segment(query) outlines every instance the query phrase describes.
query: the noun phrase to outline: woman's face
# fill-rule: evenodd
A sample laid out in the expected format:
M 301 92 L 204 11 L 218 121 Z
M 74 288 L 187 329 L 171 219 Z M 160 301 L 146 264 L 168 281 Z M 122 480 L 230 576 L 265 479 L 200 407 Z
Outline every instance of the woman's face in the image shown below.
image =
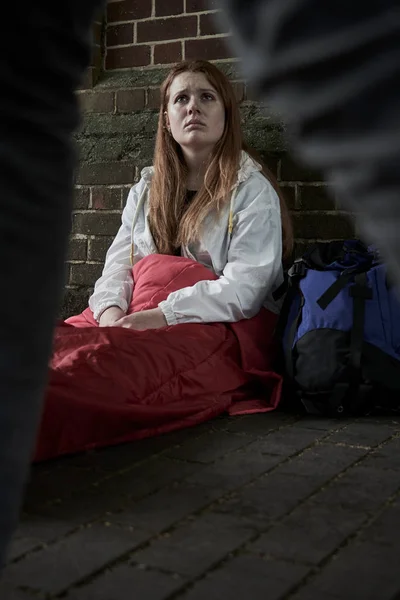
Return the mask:
M 166 114 L 166 124 L 175 140 L 184 149 L 194 149 L 198 148 L 204 150 L 207 146 L 211 150 L 223 135 L 225 124 L 225 109 L 221 98 L 203 73 L 186 72 L 178 75 L 173 80 L 169 90 L 169 99 Z

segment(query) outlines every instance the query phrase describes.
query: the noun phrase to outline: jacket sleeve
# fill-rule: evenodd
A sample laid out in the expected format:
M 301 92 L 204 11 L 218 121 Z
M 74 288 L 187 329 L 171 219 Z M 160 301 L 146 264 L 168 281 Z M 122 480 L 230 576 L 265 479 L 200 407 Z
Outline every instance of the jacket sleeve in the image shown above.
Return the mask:
M 281 219 L 278 199 L 272 187 L 268 184 L 258 195 L 236 214 L 234 227 L 228 253 L 228 261 L 219 279 L 214 281 L 203 281 L 170 294 L 167 299 L 159 304 L 168 324 L 188 323 L 233 322 L 252 317 L 258 313 L 277 279 L 282 267 L 282 244 Z
M 98 321 L 102 313 L 111 306 L 117 306 L 126 313 L 131 300 L 133 289 L 133 283 L 131 259 L 131 229 L 138 198 L 137 186 L 133 186 L 130 190 L 125 208 L 122 214 L 122 223 L 118 232 L 106 255 L 104 268 L 101 276 L 97 281 L 92 295 L 89 300 L 89 307 L 93 312 L 94 318 Z

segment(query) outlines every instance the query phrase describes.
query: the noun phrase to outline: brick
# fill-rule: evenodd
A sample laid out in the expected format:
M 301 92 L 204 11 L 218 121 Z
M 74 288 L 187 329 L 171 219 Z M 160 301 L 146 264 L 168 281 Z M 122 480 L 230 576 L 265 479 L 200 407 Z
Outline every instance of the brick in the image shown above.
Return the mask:
M 124 0 L 120 2 L 108 2 L 107 9 L 107 22 L 109 23 L 121 21 L 128 21 L 148 18 L 151 16 L 152 4 L 151 2 L 144 2 L 141 0 Z
M 109 521 L 116 525 L 127 527 L 139 527 L 151 532 L 158 533 L 163 530 L 169 528 L 177 522 L 211 503 L 219 497 L 219 493 L 215 490 L 207 489 L 202 486 L 192 485 L 186 482 L 182 482 L 174 485 L 169 488 L 163 489 L 130 505 L 129 507 L 118 513 L 109 516 Z
M 230 37 L 225 36 L 225 37 L 190 40 L 185 42 L 185 57 L 189 60 L 196 59 L 199 55 L 205 60 L 213 60 L 230 58 L 234 58 L 235 54 L 230 45 Z
M 265 600 L 266 596 L 270 600 L 280 600 L 309 573 L 309 568 L 302 565 L 297 565 L 282 561 L 271 560 L 267 561 L 261 558 L 248 555 L 242 555 L 233 559 L 194 585 L 192 589 L 182 596 L 182 600 L 219 600 L 223 598 L 235 598 L 235 600 Z
M 91 208 L 98 210 L 113 210 L 122 208 L 122 188 L 112 188 L 101 186 L 103 187 L 93 187 L 91 193 Z
M 145 105 L 145 89 L 130 89 L 128 90 L 122 90 L 117 92 L 116 99 L 116 106 L 117 112 L 126 112 L 128 113 L 138 111 L 143 109 Z
M 190 13 L 193 12 L 202 12 L 211 10 L 216 9 L 220 7 L 218 0 L 186 0 L 186 12 Z
M 137 42 L 140 43 L 152 41 L 158 41 L 174 39 L 180 39 L 190 37 L 195 37 L 197 34 L 197 18 L 194 16 L 184 16 L 180 17 L 170 18 L 139 22 L 137 25 Z
M 182 46 L 181 42 L 171 42 L 173 43 L 161 44 L 155 45 L 154 50 L 154 64 L 170 64 L 178 62 L 182 59 Z
M 147 100 L 147 107 L 153 109 L 160 109 L 161 97 L 160 89 L 158 88 L 150 88 L 148 89 Z
M 155 0 L 155 17 L 175 15 L 183 13 L 184 8 L 184 4 L 183 0 Z
M 240 103 L 244 100 L 245 96 L 245 84 L 242 82 L 235 82 L 233 83 L 232 84 L 233 88 L 237 102 Z
M 89 205 L 90 195 L 90 187 L 75 187 L 74 191 L 73 208 L 76 209 L 87 209 Z
M 295 210 L 296 208 L 296 186 L 281 185 L 280 187 L 284 198 L 289 209 L 291 210 Z
M 64 292 L 60 309 L 58 315 L 59 319 L 63 320 L 73 315 L 77 315 L 87 308 L 88 304 L 88 299 L 89 291 L 85 289 L 72 289 L 67 286 L 64 288 Z
M 170 534 L 166 534 L 152 543 L 144 550 L 134 554 L 133 560 L 138 563 L 190 577 L 197 577 L 249 540 L 254 534 L 253 530 L 244 524 L 240 520 L 229 515 L 206 513 L 196 519 L 177 528 Z
M 133 43 L 133 23 L 124 24 L 112 26 L 108 26 L 106 32 L 106 47 L 124 45 Z
M 20 585 L 53 594 L 60 594 L 70 586 L 135 548 L 142 540 L 141 536 L 137 539 L 134 532 L 125 531 L 115 528 L 98 524 L 91 527 L 82 529 L 73 535 L 39 552 L 34 553 L 21 562 L 6 568 L 3 575 L 5 583 Z
M 95 22 L 93 26 L 92 33 L 92 44 L 94 45 L 101 46 L 102 40 L 102 30 L 103 26 L 102 22 Z
M 83 185 L 107 185 L 132 184 L 135 176 L 134 167 L 131 161 L 121 161 L 119 162 L 81 163 L 76 175 L 76 183 Z
M 69 240 L 68 256 L 68 260 L 84 261 L 87 257 L 87 239 L 81 239 L 73 238 Z
M 200 15 L 200 35 L 205 36 L 221 34 L 229 33 L 230 30 L 229 25 L 226 19 L 220 19 L 220 13 L 208 13 L 206 14 Z
M 166 456 L 183 460 L 203 463 L 207 464 L 213 462 L 222 456 L 247 445 L 251 442 L 251 438 L 236 436 L 233 434 L 222 432 L 212 432 L 207 435 L 202 436 L 196 439 L 187 441 L 182 445 L 175 448 L 167 452 Z
M 294 161 L 290 156 L 287 156 L 282 159 L 281 178 L 283 181 L 312 182 L 323 181 L 323 177 L 321 173 L 306 166 L 300 164 Z
M 70 272 L 70 279 L 69 283 L 72 285 L 93 286 L 98 278 L 101 276 L 103 265 L 100 264 L 84 263 L 82 264 L 72 264 Z
M 324 185 L 319 185 L 307 186 L 299 185 L 299 208 L 302 210 L 334 210 L 335 206 L 334 200 L 332 196 L 331 187 Z
M 88 261 L 104 262 L 105 260 L 106 254 L 113 240 L 113 237 L 99 237 L 101 238 L 90 239 L 88 247 Z
M 91 49 L 91 55 L 90 66 L 100 69 L 101 68 L 102 60 L 102 48 L 99 46 L 92 46 Z
M 338 506 L 347 507 L 365 513 L 377 510 L 385 501 L 389 497 L 397 491 L 399 487 L 399 483 L 391 471 L 385 470 L 381 470 L 368 466 L 364 466 L 364 462 L 348 471 L 338 479 L 334 481 L 325 489 L 315 496 L 314 502 L 328 506 L 334 511 Z
M 80 82 L 77 87 L 77 90 L 81 90 L 92 89 L 97 82 L 99 69 L 96 67 L 89 66 L 84 72 L 81 77 Z
M 347 537 L 357 531 L 368 517 L 356 510 L 350 510 L 339 507 L 333 511 L 331 507 L 309 503 L 298 508 L 282 523 L 277 524 L 259 538 L 255 543 L 248 547 L 249 551 L 268 555 L 277 558 L 302 563 L 318 564 L 336 550 Z
M 182 581 L 172 575 L 151 571 L 147 571 L 132 567 L 134 566 L 121 565 L 101 575 L 88 584 L 78 589 L 74 590 L 68 594 L 68 600 L 117 600 L 131 600 L 135 599 L 139 600 L 143 599 L 150 600 L 165 600 L 173 593 L 179 590 L 182 585 Z
M 79 95 L 80 104 L 81 108 L 84 113 L 106 113 L 114 111 L 114 92 L 95 92 L 84 92 Z
M 150 46 L 146 45 L 134 45 L 132 46 L 107 49 L 105 66 L 107 70 L 145 66 L 150 65 L 151 57 Z
M 121 215 L 118 213 L 113 213 L 109 214 L 105 213 L 75 213 L 73 216 L 73 233 L 83 233 L 87 235 L 95 235 L 114 236 L 118 230 L 121 224 Z
M 316 239 L 342 239 L 351 238 L 354 234 L 354 226 L 350 216 L 342 214 L 328 213 L 294 213 L 292 217 L 293 221 L 295 237 L 299 238 Z

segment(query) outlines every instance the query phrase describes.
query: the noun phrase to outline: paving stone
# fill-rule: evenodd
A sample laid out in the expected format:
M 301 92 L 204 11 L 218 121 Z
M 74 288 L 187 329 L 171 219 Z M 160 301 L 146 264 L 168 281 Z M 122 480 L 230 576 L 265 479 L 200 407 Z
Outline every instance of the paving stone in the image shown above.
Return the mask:
M 311 429 L 300 429 L 292 427 L 288 427 L 283 429 L 266 434 L 263 438 L 256 441 L 248 447 L 249 451 L 256 447 L 262 453 L 273 454 L 277 454 L 285 457 L 297 453 L 318 441 L 320 437 L 316 431 Z
M 109 521 L 115 524 L 132 527 L 140 527 L 155 533 L 160 532 L 178 521 L 209 504 L 219 496 L 219 493 L 214 490 L 209 490 L 202 487 L 189 484 L 184 482 L 162 490 L 141 500 L 131 503 L 131 505 L 122 511 L 109 516 Z
M 353 600 L 359 598 L 363 600 L 394 600 L 400 591 L 400 578 L 398 566 L 398 548 L 391 545 L 377 545 L 373 543 L 355 543 L 339 552 L 335 559 L 331 562 L 303 589 L 292 596 L 290 600 L 312 600 L 316 599 L 343 600 Z
M 50 517 L 63 522 L 66 532 L 80 525 L 90 523 L 101 517 L 105 517 L 106 513 L 122 509 L 126 504 L 130 504 L 131 499 L 144 497 L 165 486 L 181 479 L 195 471 L 198 467 L 194 464 L 177 462 L 160 457 L 138 466 L 122 474 L 103 481 L 97 486 L 92 486 L 83 493 L 74 495 L 67 501 L 46 507 L 32 508 L 32 514 L 37 517 Z
M 218 419 L 187 430 L 148 440 L 35 466 L 23 517 L 13 541 L 10 558 L 0 589 L 0 600 L 49 600 L 58 596 L 70 600 L 199 600 L 219 598 L 285 600 L 400 600 L 398 566 L 400 518 L 398 473 L 400 469 L 399 419 L 385 418 L 351 419 L 337 421 L 299 417 L 276 412 L 268 414 Z
M 192 440 L 187 440 L 183 445 L 166 452 L 166 456 L 183 460 L 204 463 L 210 463 L 234 450 L 244 447 L 252 441 L 252 438 L 245 438 L 221 431 L 217 432 L 212 432 L 208 434 Z
M 375 544 L 391 546 L 398 552 L 400 545 L 399 537 L 400 525 L 400 500 L 391 505 L 387 506 L 385 510 L 365 529 L 360 537 L 360 541 L 367 541 Z
M 380 423 L 373 423 L 363 420 L 363 421 L 352 423 L 348 425 L 342 430 L 333 434 L 328 438 L 329 442 L 338 443 L 343 443 L 351 445 L 356 445 L 371 447 L 377 446 L 392 436 L 395 432 L 396 428 L 392 426 Z
M 92 582 L 81 588 L 73 590 L 67 595 L 66 600 L 165 600 L 182 586 L 182 581 L 169 575 L 157 572 L 137 569 L 131 566 L 122 565 L 101 575 Z
M 266 554 L 279 559 L 287 559 L 302 563 L 318 564 L 330 554 L 351 534 L 358 530 L 367 519 L 366 515 L 353 510 L 347 510 L 339 508 L 334 510 L 330 507 L 316 505 L 311 502 L 297 509 L 281 523 L 277 524 L 259 538 L 255 543 L 248 547 L 249 551 Z
M 241 451 L 232 453 L 228 456 L 218 460 L 213 464 L 197 470 L 194 474 L 187 478 L 187 481 L 199 485 L 217 488 L 225 492 L 241 486 L 247 483 L 270 470 L 280 463 L 282 459 L 280 456 L 263 454 L 257 447 L 249 446 Z
M 350 469 L 314 497 L 312 501 L 328 506 L 332 510 L 336 510 L 338 506 L 352 508 L 361 512 L 365 512 L 375 510 L 385 502 L 385 500 L 400 489 L 400 481 L 391 470 L 381 470 L 374 468 L 366 467 L 361 463 Z
M 196 584 L 181 597 L 185 600 L 220 600 L 224 598 L 235 598 L 235 600 L 279 600 L 294 587 L 308 572 L 308 567 L 279 561 L 267 561 L 260 558 L 248 555 L 244 555 L 233 559 Z
M 216 505 L 213 511 L 239 515 L 261 530 L 277 519 L 283 516 L 295 508 L 297 504 L 318 490 L 320 483 L 318 479 L 311 477 L 303 477 L 290 474 L 283 474 L 276 471 L 259 480 L 235 494 L 231 498 Z
M 135 554 L 132 559 L 136 562 L 192 577 L 198 576 L 221 560 L 228 554 L 243 544 L 254 535 L 254 530 L 238 519 L 228 515 L 208 513 L 175 529 L 171 534 L 167 534 L 156 540 L 146 549 Z
M 306 415 L 302 419 L 298 421 L 297 425 L 301 428 L 310 428 L 325 431 L 330 431 L 339 430 L 349 424 L 354 422 L 356 420 L 352 418 L 344 419 L 337 419 L 317 417 L 310 416 Z
M 388 469 L 396 471 L 400 470 L 400 438 L 395 438 L 377 450 L 370 453 L 366 459 L 364 464 L 377 469 Z
M 232 420 L 230 424 L 227 425 L 227 430 L 231 432 L 244 433 L 252 435 L 263 436 L 269 432 L 280 428 L 290 426 L 298 420 L 298 416 L 291 415 L 282 412 L 274 411 L 272 412 L 259 414 L 255 418 L 255 415 L 248 415 L 237 420 Z
M 7 585 L 3 584 L 0 579 L 0 596 L 1 600 L 32 600 L 32 595 L 28 594 L 23 591 Z M 40 600 L 40 597 L 36 596 L 36 600 Z
M 26 490 L 24 501 L 24 507 L 39 506 L 50 501 L 67 498 L 74 493 L 89 487 L 92 484 L 104 478 L 104 474 L 98 469 L 91 468 L 91 469 L 78 468 L 73 465 L 64 465 L 61 463 L 59 467 L 51 471 L 37 474 L 33 471 L 31 478 Z
M 138 530 L 130 532 L 113 527 L 108 527 L 101 525 L 96 525 L 92 527 L 83 529 L 59 542 L 29 556 L 19 562 L 7 567 L 3 574 L 5 584 L 22 586 L 58 595 L 70 586 L 128 552 L 148 538 L 148 534 Z
M 94 468 L 106 473 L 112 472 L 116 473 L 130 467 L 134 466 L 138 463 L 157 455 L 173 444 L 173 439 L 167 440 L 167 436 L 159 436 L 161 437 L 152 438 L 130 443 L 92 451 L 69 458 L 72 465 L 87 468 Z
M 341 472 L 366 454 L 367 450 L 359 448 L 343 447 L 326 444 L 322 444 L 313 448 L 306 450 L 300 455 L 287 462 L 280 467 L 281 473 L 292 473 L 297 475 L 314 476 L 320 477 L 322 482 L 328 480 Z

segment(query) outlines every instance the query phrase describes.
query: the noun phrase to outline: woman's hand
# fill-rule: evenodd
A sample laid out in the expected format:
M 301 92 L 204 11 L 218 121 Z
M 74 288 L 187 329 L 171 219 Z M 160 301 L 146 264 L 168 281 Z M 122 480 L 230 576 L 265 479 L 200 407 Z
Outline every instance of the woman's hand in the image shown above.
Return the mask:
M 125 312 L 117 306 L 111 306 L 104 311 L 101 315 L 99 321 L 99 327 L 109 327 L 114 326 L 114 324 L 125 316 Z
M 166 327 L 167 323 L 164 315 L 160 308 L 157 308 L 135 313 L 121 318 L 113 324 L 113 326 L 127 328 L 137 330 L 156 329 Z

